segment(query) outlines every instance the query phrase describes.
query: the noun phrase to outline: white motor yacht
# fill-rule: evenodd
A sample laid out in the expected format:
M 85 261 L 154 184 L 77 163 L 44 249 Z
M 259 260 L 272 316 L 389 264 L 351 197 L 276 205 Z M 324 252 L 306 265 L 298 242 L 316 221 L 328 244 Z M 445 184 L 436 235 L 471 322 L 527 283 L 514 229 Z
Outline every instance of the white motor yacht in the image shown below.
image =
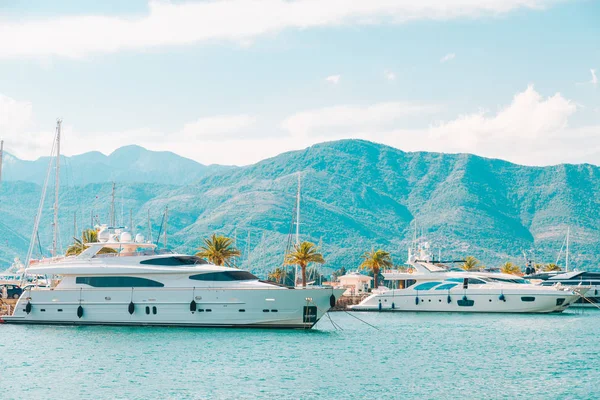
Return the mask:
M 517 276 L 507 274 L 459 271 L 451 271 L 434 264 L 427 260 L 419 260 L 409 256 L 410 269 L 404 270 L 392 270 L 383 272 L 386 281 L 392 282 L 392 289 L 382 288 L 374 290 L 372 294 L 357 305 L 352 306 L 352 310 L 369 311 L 416 311 L 461 312 L 517 313 L 540 313 L 561 312 L 582 297 L 588 289 L 584 287 L 543 286 L 535 285 Z
M 20 296 L 12 316 L 1 317 L 4 322 L 15 324 L 140 325 L 210 327 L 311 328 L 329 309 L 344 290 L 325 288 L 291 288 L 260 280 L 247 271 L 213 265 L 198 257 L 179 254 L 157 254 L 154 244 L 146 243 L 139 237 L 132 241 L 129 232 L 121 232 L 118 238 L 111 234 L 109 241 L 88 244 L 88 248 L 77 256 L 50 259 L 31 264 L 26 273 L 60 277 L 60 282 L 54 287 L 29 288 Z M 111 248 L 117 252 L 113 254 L 99 254 L 102 248 Z

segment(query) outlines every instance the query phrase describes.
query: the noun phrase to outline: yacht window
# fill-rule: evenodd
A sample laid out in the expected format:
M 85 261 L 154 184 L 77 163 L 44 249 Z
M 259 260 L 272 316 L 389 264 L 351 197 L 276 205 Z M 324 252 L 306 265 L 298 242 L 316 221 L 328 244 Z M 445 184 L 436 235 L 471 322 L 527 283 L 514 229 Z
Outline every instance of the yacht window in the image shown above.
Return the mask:
M 136 277 L 118 276 L 110 276 L 106 277 L 76 277 L 76 284 L 86 284 L 93 287 L 164 287 L 164 284 L 150 279 Z
M 520 299 L 524 302 L 531 302 L 535 301 L 535 297 L 527 296 L 520 297 L 522 298 Z
M 486 284 L 486 282 L 484 280 L 476 278 L 468 278 L 468 284 L 475 284 L 479 285 Z M 452 282 L 462 283 L 464 282 L 464 278 L 449 278 L 445 281 Z
M 493 277 L 488 278 L 493 281 L 510 283 L 525 284 L 531 283 L 530 282 L 524 279 L 520 278 L 505 278 Z
M 229 281 L 252 280 L 256 280 L 259 278 L 246 271 L 223 271 L 221 272 L 212 272 L 194 275 L 188 277 L 193 280 L 206 281 Z
M 443 284 L 435 288 L 435 290 L 448 290 L 458 285 L 455 283 L 445 283 L 447 284 Z
M 405 289 L 415 284 L 416 284 L 416 280 L 412 279 L 409 279 L 405 280 L 399 280 L 397 284 L 397 288 L 400 289 Z
M 140 264 L 148 265 L 171 266 L 176 266 L 197 265 L 208 264 L 208 262 L 201 258 L 193 256 L 174 256 L 168 257 L 155 258 L 147 260 L 141 261 Z
M 443 282 L 425 282 L 414 287 L 414 290 L 428 290 L 442 283 Z
M 469 278 L 468 281 L 469 284 L 477 284 L 482 285 L 487 283 L 484 280 L 475 278 Z

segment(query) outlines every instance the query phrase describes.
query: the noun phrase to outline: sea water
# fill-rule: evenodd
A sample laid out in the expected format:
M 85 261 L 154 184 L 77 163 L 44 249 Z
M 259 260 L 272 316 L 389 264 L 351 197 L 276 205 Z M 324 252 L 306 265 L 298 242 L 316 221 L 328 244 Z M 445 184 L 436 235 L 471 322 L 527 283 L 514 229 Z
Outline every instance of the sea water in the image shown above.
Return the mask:
M 188 328 L 26 326 L 0 325 L 0 399 L 127 399 L 280 398 L 375 399 L 382 398 L 427 399 L 464 398 L 589 399 L 600 398 L 600 348 L 598 336 L 600 329 L 600 311 L 571 309 L 562 314 L 536 315 L 418 313 L 330 313 L 338 329 L 325 317 L 311 330 L 289 330 Z

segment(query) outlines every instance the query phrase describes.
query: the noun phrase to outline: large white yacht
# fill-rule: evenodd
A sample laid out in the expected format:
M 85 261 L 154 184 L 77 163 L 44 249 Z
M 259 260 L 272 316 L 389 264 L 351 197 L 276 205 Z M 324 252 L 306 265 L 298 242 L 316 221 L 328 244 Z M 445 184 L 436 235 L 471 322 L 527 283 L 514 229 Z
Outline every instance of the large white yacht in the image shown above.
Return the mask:
M 230 327 L 311 328 L 329 309 L 344 290 L 325 288 L 291 288 L 260 280 L 247 271 L 213 265 L 198 257 L 179 254 L 157 254 L 154 244 L 146 243 L 138 236 L 134 241 L 128 232 L 118 232 L 102 242 L 89 244 L 87 249 L 77 256 L 50 259 L 31 264 L 26 272 L 32 274 L 61 277 L 56 287 L 27 289 L 21 296 L 16 305 L 12 316 L 2 317 L 4 322 L 17 324 L 142 325 Z M 118 253 L 100 254 L 101 248 L 112 248 Z M 98 238 L 106 236 L 101 231 Z
M 354 311 L 416 311 L 461 312 L 517 313 L 540 313 L 561 312 L 579 299 L 588 289 L 587 287 L 569 288 L 561 286 L 543 286 L 535 285 L 515 275 L 479 272 L 452 271 L 433 264 L 427 257 L 419 258 L 408 255 L 410 268 L 406 270 L 391 270 L 382 272 L 386 280 L 392 283 L 392 288 L 381 287 L 357 305 L 351 306 Z

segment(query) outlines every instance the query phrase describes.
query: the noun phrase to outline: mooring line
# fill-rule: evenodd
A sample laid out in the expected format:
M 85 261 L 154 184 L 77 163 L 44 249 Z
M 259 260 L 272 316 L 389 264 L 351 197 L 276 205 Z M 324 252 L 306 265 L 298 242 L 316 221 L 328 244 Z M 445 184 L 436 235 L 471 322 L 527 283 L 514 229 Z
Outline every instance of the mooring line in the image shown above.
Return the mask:
M 591 304 L 598 309 L 600 309 L 600 306 L 597 304 L 593 302 L 583 295 L 577 292 L 574 292 L 580 297 Z
M 380 331 L 380 329 L 373 325 L 365 321 L 345 310 L 342 311 L 344 312 L 363 323 L 379 331 Z
M 329 312 L 323 310 L 313 301 L 310 302 L 320 311 L 324 313 L 323 314 L 327 315 L 327 316 L 330 321 L 332 325 L 335 329 L 344 330 L 339 325 L 334 322 L 333 321 L 329 314 Z

